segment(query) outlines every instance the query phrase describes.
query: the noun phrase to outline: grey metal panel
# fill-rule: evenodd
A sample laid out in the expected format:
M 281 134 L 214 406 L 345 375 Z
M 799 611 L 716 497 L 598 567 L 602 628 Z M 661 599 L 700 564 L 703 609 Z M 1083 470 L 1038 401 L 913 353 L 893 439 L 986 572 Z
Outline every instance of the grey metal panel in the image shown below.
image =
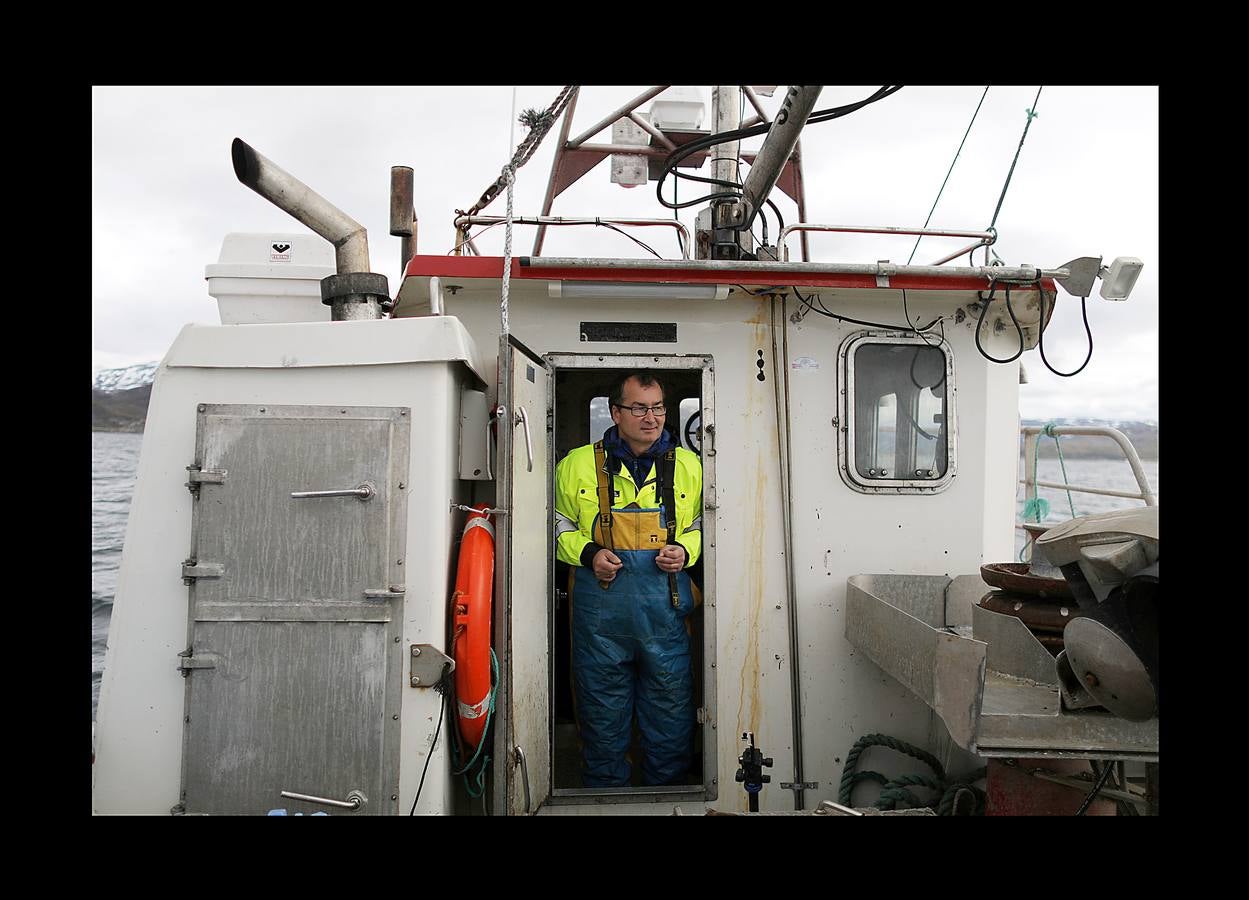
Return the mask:
M 914 693 L 940 716 L 956 743 L 970 750 L 980 709 L 987 648 L 983 643 L 941 630 L 945 627 L 945 591 L 951 580 L 943 576 L 885 575 L 854 575 L 847 582 L 846 639 L 864 651 L 870 659 Z
M 222 576 L 194 579 L 190 588 L 189 663 L 199 657 L 211 666 L 188 671 L 181 802 L 188 813 L 261 814 L 276 806 L 313 813 L 315 805 L 280 798 L 281 790 L 343 800 L 354 789 L 369 798 L 357 815 L 397 813 L 399 726 L 403 657 L 399 637 L 401 592 L 392 601 L 365 599 L 365 591 L 402 589 L 410 415 L 405 408 L 206 405 L 199 406 L 196 465 L 227 473 L 220 483 L 202 483 L 193 514 L 192 560 L 221 566 Z M 365 482 L 375 487 L 373 497 L 291 498 L 292 492 L 353 488 Z
M 949 626 L 971 626 L 973 622 L 973 609 L 991 588 L 978 574 L 955 576 L 946 590 L 945 617 L 945 624 Z
M 287 807 L 293 812 L 338 811 L 280 798 L 284 790 L 343 800 L 352 789 L 362 791 L 370 800 L 360 814 L 385 813 L 398 771 L 386 771 L 384 747 L 388 731 L 384 715 L 388 642 L 386 623 L 357 623 L 330 626 L 317 622 L 217 622 L 196 624 L 196 653 L 211 651 L 218 656 L 215 668 L 192 671 L 184 800 L 188 813 L 263 814 L 272 808 Z
M 973 620 L 973 636 L 989 645 L 988 666 L 990 670 L 1050 685 L 1057 691 L 1058 679 L 1054 658 L 1036 638 L 1024 623 L 1016 617 L 990 611 L 978 605 L 972 608 Z
M 198 599 L 302 599 L 359 597 L 363 590 L 403 582 L 402 567 L 387 561 L 392 556 L 390 496 L 398 491 L 390 463 L 397 413 L 348 407 L 210 407 L 202 411 L 196 461 L 205 469 L 224 469 L 229 473 L 222 485 L 203 484 L 195 512 L 201 520 L 194 555 L 200 562 L 228 562 L 230 578 L 200 583 Z M 366 503 L 352 497 L 292 500 L 290 492 L 352 488 L 371 481 L 379 495 Z M 220 508 L 219 498 L 228 498 L 229 508 Z M 407 420 L 404 416 L 403 440 L 406 445 Z
M 1103 710 L 1063 711 L 1057 685 L 1041 684 L 990 671 L 985 680 L 984 695 L 977 737 L 977 752 L 984 756 L 1018 756 L 1070 754 L 1081 757 L 1136 758 L 1147 761 L 1156 760 L 1158 752 L 1158 719 L 1132 723 Z

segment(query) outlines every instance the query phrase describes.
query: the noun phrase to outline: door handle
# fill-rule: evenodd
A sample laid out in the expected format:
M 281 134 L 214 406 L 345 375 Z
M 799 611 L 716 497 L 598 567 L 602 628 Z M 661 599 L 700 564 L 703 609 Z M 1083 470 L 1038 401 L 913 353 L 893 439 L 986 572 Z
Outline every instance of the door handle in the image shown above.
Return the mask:
M 527 455 L 527 471 L 531 472 L 533 468 L 533 454 L 529 423 L 527 412 L 524 407 L 518 407 L 515 423 L 523 424 L 525 436 Z
M 329 799 L 284 790 L 279 793 L 281 797 L 356 811 L 362 809 L 368 802 L 367 797 L 360 790 L 352 790 L 344 801 Z
M 294 499 L 311 499 L 353 496 L 364 502 L 373 498 L 377 492 L 372 482 L 365 482 L 355 488 L 347 489 L 313 491 L 291 492 L 290 496 Z
M 527 768 L 527 762 L 523 750 L 518 745 L 513 748 L 515 760 L 514 765 L 519 765 L 521 769 L 525 801 L 524 813 L 529 814 L 531 807 L 531 799 L 529 779 Z

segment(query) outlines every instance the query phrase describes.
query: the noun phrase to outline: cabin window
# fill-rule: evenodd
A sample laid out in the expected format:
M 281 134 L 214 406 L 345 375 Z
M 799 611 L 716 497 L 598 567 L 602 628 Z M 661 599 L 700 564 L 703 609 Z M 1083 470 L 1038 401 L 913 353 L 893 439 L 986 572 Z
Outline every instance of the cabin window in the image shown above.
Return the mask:
M 954 451 L 952 361 L 946 344 L 912 335 L 857 334 L 847 341 L 840 352 L 845 391 L 842 397 L 842 420 L 846 426 L 839 431 L 842 476 L 850 486 L 860 491 L 921 492 L 941 490 L 953 475 Z
M 613 424 L 610 412 L 609 398 L 603 395 L 592 399 L 590 404 L 589 419 L 590 442 L 594 443 L 602 439 L 604 434 Z

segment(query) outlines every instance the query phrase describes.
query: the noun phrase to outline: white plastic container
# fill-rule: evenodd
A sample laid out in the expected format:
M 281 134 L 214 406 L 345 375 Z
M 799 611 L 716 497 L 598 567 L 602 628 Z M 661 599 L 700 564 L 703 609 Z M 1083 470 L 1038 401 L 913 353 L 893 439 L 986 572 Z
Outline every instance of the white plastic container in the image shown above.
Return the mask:
M 698 88 L 680 86 L 670 88 L 652 102 L 650 112 L 652 124 L 662 129 L 685 131 L 700 129 L 706 109 Z
M 321 303 L 320 280 L 336 272 L 334 248 L 328 241 L 314 234 L 232 233 L 225 236 L 217 264 L 206 265 L 205 273 L 209 294 L 217 300 L 222 325 L 330 321 L 330 307 Z

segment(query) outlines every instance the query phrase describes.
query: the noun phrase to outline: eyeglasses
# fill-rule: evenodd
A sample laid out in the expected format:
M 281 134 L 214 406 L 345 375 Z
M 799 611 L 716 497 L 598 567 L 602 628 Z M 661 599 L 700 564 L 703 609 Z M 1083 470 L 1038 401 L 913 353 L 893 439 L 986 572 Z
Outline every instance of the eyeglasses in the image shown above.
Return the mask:
M 649 412 L 653 413 L 656 417 L 663 417 L 666 413 L 666 409 L 664 404 L 658 404 L 653 406 L 630 406 L 628 407 L 617 405 L 617 408 L 627 410 L 635 417 L 644 417 Z

